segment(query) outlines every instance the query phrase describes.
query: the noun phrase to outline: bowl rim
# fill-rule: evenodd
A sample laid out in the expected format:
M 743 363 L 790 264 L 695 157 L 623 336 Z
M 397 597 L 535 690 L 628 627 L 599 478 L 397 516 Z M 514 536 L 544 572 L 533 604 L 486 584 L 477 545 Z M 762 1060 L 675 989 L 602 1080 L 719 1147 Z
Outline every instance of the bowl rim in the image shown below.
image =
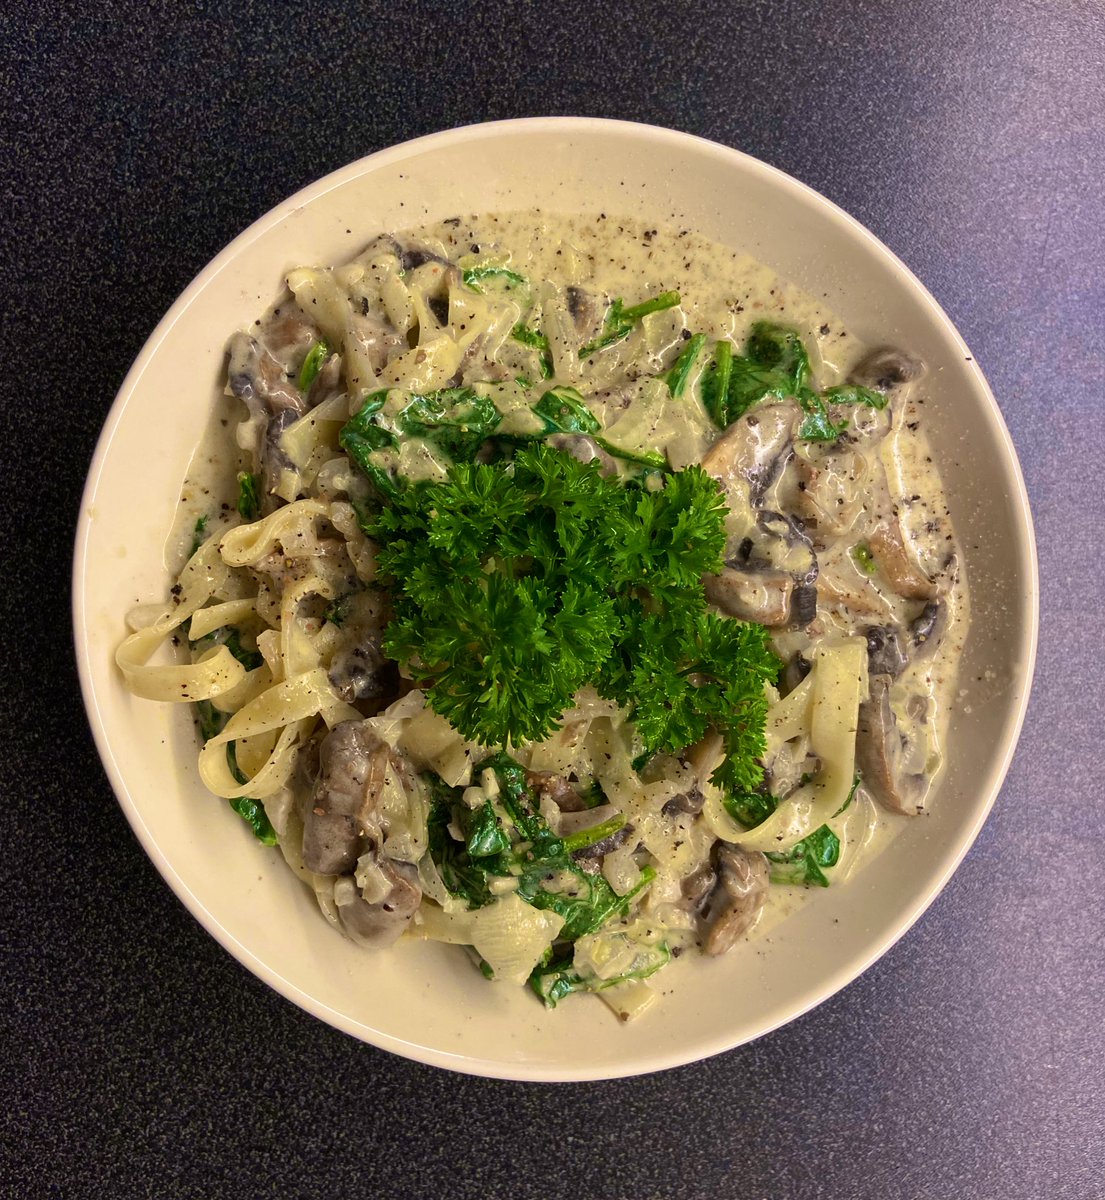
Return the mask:
M 345 1033 L 406 1058 L 466 1074 L 526 1081 L 561 1082 L 627 1077 L 681 1066 L 741 1046 L 805 1014 L 853 981 L 907 933 L 933 903 L 975 841 L 1002 788 L 1023 726 L 1035 671 L 1039 617 L 1039 572 L 1033 520 L 1022 470 L 1007 425 L 981 369 L 952 321 L 914 273 L 873 233 L 828 198 L 783 171 L 737 149 L 688 133 L 639 122 L 590 117 L 544 116 L 471 124 L 421 136 L 371 153 L 329 173 L 280 201 L 234 238 L 193 278 L 155 327 L 124 378 L 99 435 L 80 502 L 72 574 L 72 616 L 75 651 L 83 701 L 95 744 L 116 798 L 142 848 L 191 915 L 244 966 L 292 1003 Z M 692 1053 L 657 1050 L 614 1074 L 608 1069 L 560 1069 L 543 1064 L 475 1059 L 414 1043 L 364 1025 L 323 1003 L 273 969 L 222 926 L 177 871 L 153 837 L 116 758 L 97 694 L 87 635 L 88 599 L 85 588 L 91 525 L 79 517 L 92 509 L 117 429 L 146 369 L 183 313 L 202 295 L 211 280 L 248 246 L 296 210 L 367 173 L 444 146 L 522 133 L 570 135 L 605 133 L 660 145 L 693 143 L 701 152 L 732 163 L 817 207 L 886 263 L 963 352 L 966 370 L 1015 486 L 1010 506 L 1018 517 L 1014 540 L 1026 570 L 1025 621 L 1016 660 L 1023 665 L 1023 688 L 1004 730 L 989 795 L 898 922 L 866 949 L 810 988 L 799 1004 L 778 1017 L 768 1017 L 736 1037 L 720 1036 L 699 1044 Z

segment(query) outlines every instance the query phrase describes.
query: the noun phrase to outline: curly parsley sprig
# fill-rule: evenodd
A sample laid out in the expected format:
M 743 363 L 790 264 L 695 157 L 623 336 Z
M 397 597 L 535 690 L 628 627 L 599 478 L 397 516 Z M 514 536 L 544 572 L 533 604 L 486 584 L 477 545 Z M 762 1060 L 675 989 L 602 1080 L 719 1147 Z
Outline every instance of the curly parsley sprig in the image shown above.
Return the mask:
M 510 462 L 454 465 L 446 482 L 407 486 L 364 526 L 379 546 L 378 569 L 393 593 L 394 614 L 384 646 L 426 688 L 431 705 L 467 738 L 492 746 L 517 745 L 549 736 L 578 689 L 588 684 L 630 709 L 649 752 L 680 750 L 700 739 L 711 725 L 722 732 L 730 755 L 716 782 L 750 788 L 759 780 L 765 710 L 762 685 L 779 671 L 764 629 L 709 613 L 700 578 L 722 566 L 725 504 L 717 483 L 696 466 L 668 474 L 655 491 L 601 476 L 598 468 L 542 444 L 520 450 Z

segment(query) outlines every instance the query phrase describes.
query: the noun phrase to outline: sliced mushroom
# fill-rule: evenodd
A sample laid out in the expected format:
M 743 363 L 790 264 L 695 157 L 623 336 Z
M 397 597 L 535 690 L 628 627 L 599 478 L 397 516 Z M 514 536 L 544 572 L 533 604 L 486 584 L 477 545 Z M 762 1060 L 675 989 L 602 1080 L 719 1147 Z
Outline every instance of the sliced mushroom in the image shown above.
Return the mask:
M 384 707 L 398 694 L 400 678 L 397 663 L 385 657 L 378 642 L 370 637 L 348 646 L 335 653 L 327 676 L 338 696 L 348 703 L 369 702 L 376 708 Z
M 923 810 L 930 784 L 927 775 L 907 773 L 904 766 L 905 744 L 890 702 L 891 676 L 882 674 L 870 677 L 869 698 L 860 705 L 856 738 L 856 764 L 865 785 L 877 801 L 889 811 L 903 815 L 915 815 Z
M 753 924 L 763 908 L 768 888 L 768 872 L 767 861 L 762 853 L 746 851 L 729 843 L 718 841 L 711 856 L 717 875 L 717 882 L 701 913 L 700 922 L 704 931 L 703 948 L 708 955 L 719 955 L 728 951 Z
M 337 725 L 321 743 L 318 778 L 304 808 L 303 862 L 309 869 L 323 875 L 339 875 L 349 872 L 366 848 L 380 846 L 384 836 L 378 813 L 379 793 L 385 784 L 390 748 L 360 721 L 348 721 Z
M 896 679 L 902 672 L 909 661 L 903 649 L 898 630 L 893 626 L 870 626 L 862 631 L 867 643 L 868 653 L 868 667 L 870 675 L 886 675 Z
M 262 515 L 268 515 L 276 505 L 275 493 L 281 488 L 293 499 L 299 488 L 301 480 L 297 466 L 284 450 L 281 442 L 282 434 L 299 419 L 299 414 L 290 408 L 277 411 L 264 427 L 264 436 L 261 443 L 260 460 L 260 471 L 262 479 Z M 289 486 L 284 488 L 285 480 Z
M 407 272 L 414 270 L 428 262 L 435 262 L 450 266 L 449 260 L 441 256 L 435 248 L 410 238 L 402 241 L 391 235 L 385 234 L 376 238 L 366 246 L 360 257 L 364 258 L 382 253 L 390 253 L 399 259 L 401 270 Z
M 781 679 L 783 694 L 788 694 L 796 688 L 806 677 L 812 669 L 812 664 L 801 652 L 797 652 L 789 659 L 783 671 Z
M 718 480 L 727 491 L 734 486 L 757 487 L 761 493 L 766 489 L 768 479 L 776 473 L 778 460 L 788 453 L 801 412 L 795 404 L 783 403 L 757 407 L 734 422 L 710 448 L 702 459 L 702 469 Z
M 872 351 L 853 367 L 848 377 L 848 382 L 886 393 L 921 378 L 925 369 L 922 362 L 894 348 L 884 347 Z
M 383 948 L 391 945 L 404 931 L 421 901 L 422 892 L 418 880 L 417 867 L 382 857 L 376 865 L 388 889 L 382 898 L 372 902 L 365 899 L 352 876 L 343 876 L 335 885 L 334 899 L 340 921 L 345 932 L 359 944 L 373 948 Z
M 791 619 L 791 606 L 795 588 L 793 578 L 785 572 L 746 571 L 727 567 L 720 574 L 704 576 L 703 583 L 707 600 L 727 615 L 771 627 L 787 626 Z
M 562 775 L 551 772 L 530 770 L 526 772 L 526 785 L 537 794 L 538 798 L 547 798 L 557 805 L 563 812 L 579 812 L 588 809 L 587 803 L 570 781 Z
M 281 305 L 279 312 L 266 321 L 261 335 L 266 349 L 275 357 L 286 372 L 290 374 L 299 367 L 310 348 L 319 336 L 317 328 L 306 320 L 290 301 L 285 305 Z
M 349 592 L 342 597 L 334 618 L 339 622 L 340 638 L 331 660 L 328 677 L 337 694 L 348 703 L 366 701 L 381 707 L 397 695 L 399 688 L 398 666 L 382 654 L 382 639 L 392 610 L 384 592 L 367 588 Z
M 240 331 L 231 340 L 229 348 L 228 382 L 232 392 L 246 403 L 251 415 L 269 417 L 287 410 L 301 416 L 306 410 L 306 403 L 302 395 L 289 381 L 284 367 L 259 341 Z
M 684 792 L 678 794 L 664 804 L 662 808 L 663 814 L 667 816 L 675 816 L 679 814 L 696 815 L 702 811 L 705 799 L 704 793 L 698 783 L 694 783 Z
M 681 889 L 683 903 L 691 912 L 698 914 L 712 894 L 717 882 L 717 875 L 714 869 L 708 864 L 704 864 L 683 880 Z
M 931 600 L 937 595 L 936 584 L 922 569 L 907 547 L 896 518 L 889 518 L 879 522 L 869 536 L 868 543 L 880 570 L 892 589 L 902 598 L 918 600 Z
M 566 292 L 568 310 L 574 323 L 582 344 L 591 341 L 601 332 L 606 309 L 605 298 L 578 286 L 568 286 Z
M 626 824 L 618 830 L 597 842 L 573 852 L 572 856 L 577 862 L 584 863 L 594 862 L 596 869 L 601 869 L 601 859 L 625 844 L 634 832 L 634 826 Z
M 910 625 L 910 634 L 916 658 L 928 657 L 934 652 L 943 638 L 947 628 L 948 616 L 948 603 L 940 598 L 926 603 L 920 614 Z
M 707 600 L 729 615 L 773 627 L 786 626 L 801 628 L 809 624 L 816 616 L 818 563 L 810 540 L 798 519 L 772 511 L 761 511 L 755 528 L 742 542 L 735 555 L 720 574 L 704 577 Z

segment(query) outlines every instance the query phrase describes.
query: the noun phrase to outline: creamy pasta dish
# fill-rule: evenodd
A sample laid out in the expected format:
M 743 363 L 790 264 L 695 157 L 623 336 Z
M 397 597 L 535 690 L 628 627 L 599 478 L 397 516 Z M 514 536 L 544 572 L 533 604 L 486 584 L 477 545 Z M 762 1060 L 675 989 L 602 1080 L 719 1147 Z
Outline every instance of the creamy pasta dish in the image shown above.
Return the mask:
M 454 942 L 489 979 L 528 986 L 550 1008 L 573 992 L 594 992 L 626 1020 L 655 998 L 649 978 L 683 952 L 721 955 L 750 935 L 769 905 L 840 882 L 904 819 L 925 812 L 940 772 L 949 702 L 967 621 L 966 581 L 925 430 L 924 366 L 904 349 L 863 346 L 813 301 L 747 258 L 691 232 L 619 220 L 526 213 L 455 219 L 374 240 L 346 266 L 293 269 L 274 308 L 229 340 L 225 394 L 183 489 L 176 578 L 167 605 L 137 610 L 116 662 L 136 695 L 194 706 L 201 776 L 314 893 L 325 919 L 353 941 L 376 950 L 403 938 Z

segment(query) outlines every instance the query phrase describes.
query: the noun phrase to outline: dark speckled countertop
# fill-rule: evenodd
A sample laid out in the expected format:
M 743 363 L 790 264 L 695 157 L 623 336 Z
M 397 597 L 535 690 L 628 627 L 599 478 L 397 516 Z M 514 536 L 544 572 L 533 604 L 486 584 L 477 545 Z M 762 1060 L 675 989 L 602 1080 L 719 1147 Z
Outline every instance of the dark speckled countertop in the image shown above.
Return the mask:
M 2 320 L 3 572 L 3 755 L 0 1196 L 591 1198 L 885 1198 L 1043 1200 L 1105 1196 L 1105 816 L 1101 799 L 1103 685 L 1101 464 L 1105 459 L 1105 5 L 1099 0 L 1016 0 L 667 4 L 187 4 L 8 4 L 0 15 Z M 1043 612 L 1037 680 L 1023 738 L 992 818 L 944 894 L 893 951 L 837 997 L 774 1035 L 708 1062 L 637 1080 L 556 1088 L 459 1077 L 393 1057 L 340 1035 L 266 989 L 192 921 L 139 849 L 101 771 L 81 708 L 69 629 L 69 559 L 81 485 L 103 419 L 128 366 L 175 295 L 234 234 L 286 195 L 346 161 L 418 134 L 489 118 L 567 113 L 648 120 L 734 145 L 797 176 L 856 215 L 911 266 L 952 316 L 987 373 L 1020 453 L 1039 531 Z

